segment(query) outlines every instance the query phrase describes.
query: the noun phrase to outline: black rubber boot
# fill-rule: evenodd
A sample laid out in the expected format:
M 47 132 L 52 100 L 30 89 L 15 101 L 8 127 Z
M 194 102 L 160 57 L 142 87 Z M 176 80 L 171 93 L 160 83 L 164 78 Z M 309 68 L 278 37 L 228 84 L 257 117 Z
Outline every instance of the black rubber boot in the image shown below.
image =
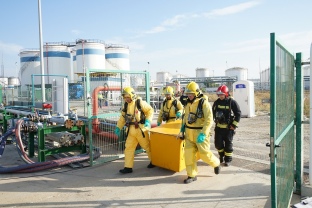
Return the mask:
M 229 167 L 230 166 L 230 162 L 225 162 L 224 166 Z
M 124 174 L 131 173 L 133 172 L 132 168 L 128 168 L 126 167 L 123 169 L 119 170 L 119 172 Z
M 219 174 L 221 169 L 220 165 L 214 168 L 214 172 L 217 176 Z
M 189 177 L 183 181 L 185 182 L 183 183 L 187 184 L 197 180 L 197 179 L 196 175 L 195 177 Z
M 146 167 L 149 168 L 154 168 L 156 166 L 154 165 L 150 162 L 150 164 Z
M 220 163 L 223 163 L 224 162 L 224 158 L 220 156 L 219 161 L 220 159 Z

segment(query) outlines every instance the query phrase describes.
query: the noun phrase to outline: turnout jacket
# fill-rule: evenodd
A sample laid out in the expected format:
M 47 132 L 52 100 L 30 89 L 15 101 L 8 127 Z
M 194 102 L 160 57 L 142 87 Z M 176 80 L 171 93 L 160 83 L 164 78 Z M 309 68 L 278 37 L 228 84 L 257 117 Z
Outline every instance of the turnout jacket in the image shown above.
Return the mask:
M 219 98 L 215 101 L 212 107 L 213 114 L 213 118 L 216 123 L 216 126 L 222 128 L 228 128 L 230 124 L 231 125 L 235 128 L 237 128 L 241 117 L 241 112 L 240 108 L 238 104 L 234 99 L 230 97 L 226 97 L 223 101 Z M 217 112 L 220 112 L 220 110 L 223 114 L 224 118 L 224 122 L 218 122 L 216 116 Z

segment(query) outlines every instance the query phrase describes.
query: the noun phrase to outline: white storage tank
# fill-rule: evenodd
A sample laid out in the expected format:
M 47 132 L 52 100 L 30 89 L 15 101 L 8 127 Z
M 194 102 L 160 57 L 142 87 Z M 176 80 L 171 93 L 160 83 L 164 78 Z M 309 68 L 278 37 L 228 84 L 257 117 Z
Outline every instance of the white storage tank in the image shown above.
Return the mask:
M 172 79 L 172 75 L 168 72 L 157 72 L 156 77 L 157 82 L 160 83 L 164 83 L 168 82 Z
M 20 84 L 19 79 L 16 77 L 9 77 L 8 80 L 8 85 L 17 86 L 21 85 Z
M 71 64 L 71 54 L 69 49 L 67 45 L 66 44 L 58 43 L 47 43 L 43 46 L 44 54 L 44 64 L 45 74 L 48 75 L 64 75 L 68 76 L 68 80 L 71 80 L 73 76 L 73 72 Z M 52 84 L 53 76 L 47 76 L 46 79 L 46 84 Z
M 109 69 L 124 70 L 130 70 L 129 52 L 129 48 L 128 46 L 113 44 L 109 44 L 111 45 L 106 45 L 105 50 L 105 56 L 106 64 L 105 62 L 106 69 L 111 70 Z
M 270 80 L 270 68 L 268 68 L 266 69 L 262 71 L 261 70 L 260 77 L 260 81 L 263 82 L 268 82 L 269 84 Z
M 19 77 L 21 81 L 21 85 L 25 85 L 29 84 L 30 85 L 32 84 L 32 80 L 31 75 L 34 74 L 41 74 L 40 63 L 40 51 L 37 49 L 23 49 L 25 50 L 21 50 L 19 54 L 20 58 L 20 68 Z M 35 76 L 34 79 L 34 84 L 41 84 L 41 77 L 37 76 Z
M 206 68 L 196 68 L 196 77 L 209 77 L 209 70 Z
M 72 78 L 73 79 L 68 81 L 71 83 L 75 83 L 77 82 L 79 78 L 77 74 L 76 75 L 77 71 L 77 67 L 76 56 L 76 49 L 74 48 L 70 48 L 71 56 L 71 58 L 72 62 L 71 60 L 73 74 Z
M 77 73 L 84 73 L 84 67 L 89 69 L 105 69 L 105 46 L 103 41 L 97 40 L 77 40 L 76 43 L 76 55 Z
M 237 81 L 242 80 L 247 80 L 248 78 L 248 70 L 247 68 L 237 67 L 232 67 L 234 68 L 230 68 L 225 71 L 225 75 L 229 77 L 237 77 Z
M 237 102 L 240 107 L 241 113 L 241 117 L 251 117 L 255 116 L 255 110 L 254 91 L 254 83 L 250 81 L 244 80 L 239 80 L 241 81 L 234 82 L 233 85 L 233 96 L 234 98 Z
M 4 77 L 0 77 L 0 84 L 3 88 L 4 87 L 8 86 L 8 78 Z
M 310 76 L 310 65 L 307 65 L 302 67 L 303 69 L 303 76 Z

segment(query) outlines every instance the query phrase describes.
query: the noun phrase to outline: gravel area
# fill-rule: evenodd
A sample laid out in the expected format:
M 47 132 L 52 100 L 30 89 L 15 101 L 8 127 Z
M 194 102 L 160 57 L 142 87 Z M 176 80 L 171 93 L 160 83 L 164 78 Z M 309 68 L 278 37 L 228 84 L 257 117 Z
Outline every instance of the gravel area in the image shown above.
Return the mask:
M 270 150 L 265 144 L 269 142 L 270 134 L 270 117 L 268 113 L 261 113 L 261 114 L 251 118 L 241 118 L 238 128 L 234 137 L 234 146 L 233 165 L 234 165 L 260 172 L 270 174 L 270 160 L 269 156 Z M 303 145 L 304 173 L 304 183 L 308 183 L 309 156 L 310 152 L 310 132 L 309 125 L 304 122 L 303 127 Z M 212 141 L 213 143 L 213 136 Z

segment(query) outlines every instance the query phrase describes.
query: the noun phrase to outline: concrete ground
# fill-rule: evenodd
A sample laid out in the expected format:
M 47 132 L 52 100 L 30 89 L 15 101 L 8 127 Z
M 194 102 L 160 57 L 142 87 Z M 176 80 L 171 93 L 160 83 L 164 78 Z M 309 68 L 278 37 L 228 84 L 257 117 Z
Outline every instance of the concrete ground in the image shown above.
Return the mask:
M 151 169 L 145 168 L 149 162 L 145 153 L 138 155 L 135 159 L 134 173 L 123 175 L 117 171 L 123 167 L 123 160 L 119 160 L 101 165 L 79 169 L 61 168 L 63 169 L 26 174 L 4 174 L 0 175 L 0 196 L 2 200 L 1 207 L 116 207 L 215 207 L 219 208 L 224 207 L 270 207 L 270 176 L 234 166 L 223 168 L 220 175 L 215 175 L 212 168 L 199 161 L 199 171 L 198 180 L 189 184 L 184 184 L 183 181 L 186 177 L 186 172 L 184 171 L 177 173 L 157 167 Z
M 226 167 L 222 167 L 221 174 L 215 175 L 212 167 L 208 166 L 201 161 L 198 162 L 199 170 L 198 180 L 189 184 L 184 184 L 183 181 L 186 177 L 186 171 L 174 172 L 161 168 L 157 167 L 150 169 L 146 168 L 149 162 L 146 153 L 135 156 L 135 163 L 134 172 L 130 174 L 119 174 L 119 169 L 123 168 L 123 159 L 118 160 L 100 165 L 78 169 L 74 169 L 67 167 L 63 167 L 59 169 L 33 173 L 19 174 L 0 174 L 0 189 L 1 207 L 56 207 L 60 208 L 65 207 L 151 207 L 159 208 L 184 207 L 213 207 L 217 208 L 228 207 L 270 207 L 270 175 L 257 172 L 235 166 Z M 298 203 L 300 199 L 297 196 L 291 204 Z M 6 151 L 13 150 L 12 144 Z
M 257 128 L 262 122 L 266 124 L 265 116 L 251 119 L 242 119 L 241 123 L 247 126 L 245 130 L 242 124 L 235 137 L 235 146 L 236 150 L 232 166 L 222 167 L 220 175 L 215 175 L 212 168 L 200 161 L 198 163 L 199 174 L 197 181 L 185 185 L 183 181 L 186 177 L 186 171 L 174 172 L 158 167 L 151 169 L 145 168 L 149 163 L 146 153 L 136 155 L 135 160 L 134 172 L 130 174 L 120 174 L 119 169 L 123 168 L 123 159 L 116 160 L 108 163 L 77 169 L 73 169 L 67 166 L 53 170 L 21 174 L 0 174 L 0 189 L 1 207 L 56 207 L 60 208 L 71 207 L 143 207 L 159 208 L 186 207 L 212 207 L 217 208 L 240 207 L 267 208 L 271 207 L 270 194 L 271 188 L 268 154 L 269 149 L 265 147 L 265 140 L 260 138 L 267 136 L 260 133 L 265 130 Z M 3 156 L 0 160 L 0 166 L 17 165 L 23 163 L 16 152 L 14 145 L 10 144 L 6 148 Z M 300 196 L 294 195 L 291 204 L 300 203 Z M 258 124 L 254 130 L 247 124 L 252 122 Z M 250 135 L 251 130 L 257 133 L 257 137 Z M 213 145 L 212 150 L 216 154 Z

